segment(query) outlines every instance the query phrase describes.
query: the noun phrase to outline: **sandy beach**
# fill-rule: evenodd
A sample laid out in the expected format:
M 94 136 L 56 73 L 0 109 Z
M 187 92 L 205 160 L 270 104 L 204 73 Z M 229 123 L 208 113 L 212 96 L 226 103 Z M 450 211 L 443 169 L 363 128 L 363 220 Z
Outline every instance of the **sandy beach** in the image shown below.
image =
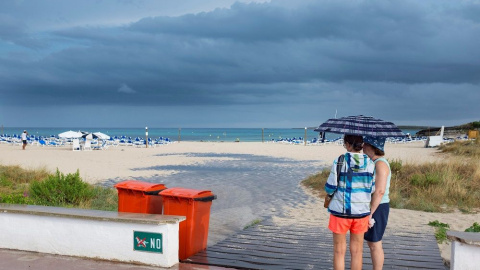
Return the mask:
M 110 186 L 123 180 L 134 179 L 152 182 L 165 183 L 168 187 L 179 186 L 191 188 L 212 190 L 220 198 L 213 202 L 210 224 L 209 246 L 240 230 L 254 220 L 271 217 L 276 222 L 283 224 L 303 223 L 326 226 L 329 217 L 323 207 L 323 200 L 300 186 L 300 181 L 325 166 L 330 166 L 332 160 L 345 151 L 343 147 L 335 144 L 306 146 L 277 143 L 243 142 L 181 142 L 148 149 L 128 146 L 111 147 L 105 150 L 73 152 L 69 147 L 48 147 L 28 146 L 24 152 L 19 145 L 0 144 L 0 165 L 19 165 L 24 168 L 34 169 L 43 168 L 54 172 L 57 168 L 64 173 L 71 173 L 79 170 L 82 178 L 89 183 Z M 433 228 L 426 223 L 436 220 L 449 224 L 452 230 L 464 230 L 480 220 L 480 214 L 444 213 L 429 213 L 400 209 L 392 209 L 388 226 L 407 230 L 413 228 L 420 231 L 433 233 Z M 403 144 L 386 144 L 387 159 L 399 159 L 406 163 L 429 162 L 443 158 L 436 149 L 424 148 L 422 142 Z M 443 259 L 450 260 L 450 248 L 447 243 L 440 246 Z
M 148 149 L 128 146 L 111 147 L 103 151 L 73 151 L 68 147 L 50 147 L 28 146 L 26 151 L 22 151 L 19 145 L 0 144 L 0 163 L 6 165 L 19 165 L 25 168 L 35 169 L 43 167 L 54 172 L 57 168 L 64 173 L 73 173 L 78 169 L 83 179 L 88 182 L 93 184 L 102 182 L 108 179 L 125 179 L 142 177 L 144 178 L 167 175 L 176 172 L 172 170 L 153 171 L 148 168 L 160 165 L 196 165 L 226 158 L 214 157 L 189 157 L 187 153 L 217 153 L 258 155 L 292 159 L 299 161 L 315 161 L 319 167 L 324 166 L 329 166 L 335 157 L 343 153 L 344 147 L 334 144 L 308 146 L 277 143 L 243 142 L 236 143 L 232 142 L 181 142 Z M 400 159 L 406 162 L 425 162 L 432 159 L 437 159 L 436 150 L 423 148 L 423 143 L 412 143 L 408 144 L 387 144 L 388 159 Z

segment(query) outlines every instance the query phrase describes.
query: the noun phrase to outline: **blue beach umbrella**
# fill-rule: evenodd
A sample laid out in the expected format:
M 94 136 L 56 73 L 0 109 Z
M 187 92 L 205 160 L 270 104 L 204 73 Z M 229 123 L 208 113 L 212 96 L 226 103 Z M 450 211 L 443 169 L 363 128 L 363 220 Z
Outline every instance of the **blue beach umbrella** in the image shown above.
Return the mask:
M 363 136 L 386 137 L 401 137 L 406 135 L 394 124 L 383 120 L 361 115 L 356 116 L 350 116 L 346 117 L 329 119 L 313 131 L 322 132 L 326 132 L 340 134 L 345 134 Z

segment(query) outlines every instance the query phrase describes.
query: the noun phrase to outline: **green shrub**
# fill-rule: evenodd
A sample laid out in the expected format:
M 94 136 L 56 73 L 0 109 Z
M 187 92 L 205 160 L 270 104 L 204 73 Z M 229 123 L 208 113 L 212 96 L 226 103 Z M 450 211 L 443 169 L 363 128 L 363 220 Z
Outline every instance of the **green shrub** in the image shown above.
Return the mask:
M 435 172 L 426 172 L 422 174 L 415 174 L 411 176 L 410 182 L 413 186 L 422 187 L 428 187 L 434 185 L 440 184 L 442 181 L 442 176 Z
M 446 233 L 449 226 L 448 224 L 439 222 L 440 221 L 436 220 L 432 222 L 429 222 L 428 225 L 435 227 L 436 227 L 436 229 L 435 236 L 438 243 L 442 243 L 446 241 L 447 241 L 447 235 Z
M 478 232 L 476 233 L 480 232 L 480 224 L 476 222 L 474 223 L 473 224 L 473 225 L 465 230 L 465 232 Z
M 113 188 L 110 188 L 98 186 L 91 186 L 92 192 L 93 194 L 91 199 L 80 204 L 79 207 L 87 209 L 91 209 L 107 211 L 118 211 L 118 197 L 117 190 Z
M 390 168 L 392 172 L 397 172 L 401 171 L 402 167 L 402 165 L 403 165 L 401 160 L 393 159 L 395 160 L 388 160 L 389 164 L 390 164 Z
M 13 194 L 5 194 L 0 197 L 0 201 L 1 203 L 18 204 L 33 204 L 33 202 L 29 196 L 28 198 L 28 194 L 20 194 L 17 193 Z
M 92 198 L 94 194 L 90 185 L 82 181 L 79 175 L 79 171 L 73 174 L 69 174 L 65 175 L 57 170 L 54 175 L 49 175 L 47 179 L 43 181 L 37 181 L 30 184 L 30 195 L 37 204 L 53 206 L 77 206 L 81 203 Z
M 0 203 L 23 204 L 54 206 L 62 206 L 111 211 L 117 211 L 118 205 L 118 198 L 116 189 L 96 186 L 83 182 L 78 173 L 64 175 L 57 170 L 55 174 L 48 173 L 45 169 L 33 170 L 25 170 L 18 166 L 6 166 L 0 165 Z
M 0 176 L 0 187 L 11 188 L 13 185 L 13 183 L 4 176 Z

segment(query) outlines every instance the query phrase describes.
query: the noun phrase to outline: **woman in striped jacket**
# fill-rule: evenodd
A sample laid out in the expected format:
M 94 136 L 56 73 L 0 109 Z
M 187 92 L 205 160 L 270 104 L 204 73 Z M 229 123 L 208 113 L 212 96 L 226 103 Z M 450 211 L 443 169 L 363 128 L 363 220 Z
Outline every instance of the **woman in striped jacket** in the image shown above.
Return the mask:
M 346 233 L 350 230 L 350 239 L 351 269 L 362 269 L 363 239 L 364 234 L 368 229 L 370 210 L 371 195 L 374 190 L 374 185 L 373 174 L 375 166 L 373 162 L 365 155 L 361 153 L 363 145 L 363 141 L 362 136 L 344 135 L 344 147 L 348 150 L 344 155 L 344 160 L 340 171 L 337 173 L 337 160 L 335 160 L 325 187 L 327 193 L 333 196 L 329 205 L 328 211 L 330 212 L 329 229 L 333 232 L 334 250 L 334 269 L 344 269 L 345 265 L 346 241 Z

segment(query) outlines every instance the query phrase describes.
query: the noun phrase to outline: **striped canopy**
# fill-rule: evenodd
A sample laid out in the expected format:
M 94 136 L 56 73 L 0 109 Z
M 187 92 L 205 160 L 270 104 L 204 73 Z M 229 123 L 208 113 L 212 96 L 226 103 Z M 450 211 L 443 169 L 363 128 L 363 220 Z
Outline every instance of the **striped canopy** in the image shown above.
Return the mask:
M 325 122 L 315 129 L 315 131 L 322 132 L 326 132 L 340 134 L 344 134 L 364 136 L 387 137 L 400 137 L 405 135 L 395 124 L 371 117 L 361 115 L 357 116 L 352 116 L 344 117 L 336 119 L 330 119 Z

